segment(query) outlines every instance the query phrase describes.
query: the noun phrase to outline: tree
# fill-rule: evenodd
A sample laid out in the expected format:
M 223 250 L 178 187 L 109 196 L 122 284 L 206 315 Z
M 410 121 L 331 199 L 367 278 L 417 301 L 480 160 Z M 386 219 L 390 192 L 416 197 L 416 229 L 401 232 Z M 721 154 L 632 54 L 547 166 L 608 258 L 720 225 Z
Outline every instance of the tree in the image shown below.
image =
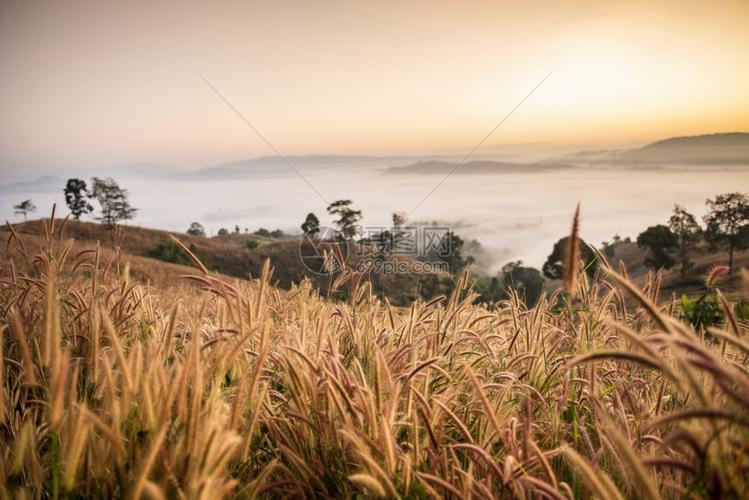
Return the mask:
M 351 208 L 352 200 L 338 200 L 327 206 L 327 213 L 338 218 L 334 222 L 345 240 L 350 240 L 357 234 L 357 224 L 362 216 L 361 210 L 355 210 Z
M 276 229 L 270 232 L 270 236 L 274 238 L 281 238 L 285 237 L 285 233 L 280 229 Z
M 36 211 L 36 207 L 33 203 L 31 199 L 27 199 L 18 204 L 14 206 L 14 214 L 24 215 L 24 221 L 28 220 L 27 219 L 27 214 Z
M 407 214 L 403 212 L 396 212 L 392 214 L 392 248 L 396 251 L 400 249 L 402 242 L 407 235 L 407 232 L 403 230 L 403 226 L 407 223 Z
M 522 261 L 516 261 L 505 264 L 500 271 L 500 275 L 503 285 L 503 293 L 504 297 L 509 297 L 508 290 L 513 289 L 520 295 L 527 306 L 532 307 L 537 303 L 543 292 L 544 279 L 540 271 L 531 267 L 526 267 L 522 265 Z
M 733 259 L 734 251 L 745 249 L 749 246 L 749 197 L 745 194 L 735 192 L 722 194 L 706 201 L 708 212 L 703 219 L 706 225 L 706 238 L 713 247 L 727 247 L 729 254 L 729 274 L 733 273 Z
M 111 178 L 102 179 L 95 177 L 92 180 L 92 187 L 89 196 L 96 199 L 99 203 L 101 208 L 101 215 L 97 216 L 96 219 L 102 221 L 106 227 L 113 227 L 119 220 L 129 220 L 135 217 L 137 210 L 129 204 L 127 190 L 120 188 L 118 184 Z
M 225 228 L 220 228 L 218 231 L 218 236 L 227 236 L 229 233 L 229 231 Z
M 65 201 L 75 221 L 78 221 L 82 215 L 89 213 L 93 211 L 93 207 L 86 198 L 87 192 L 87 186 L 84 180 L 76 178 L 72 178 L 67 181 L 64 191 L 65 197 Z
M 271 232 L 268 230 L 264 228 L 260 228 L 254 232 L 255 235 L 265 237 L 269 237 L 271 236 Z
M 206 235 L 204 228 L 201 224 L 197 222 L 192 222 L 188 230 L 186 232 L 188 235 L 205 237 Z
M 567 252 L 569 237 L 563 237 L 554 244 L 552 252 L 548 257 L 542 267 L 543 274 L 546 278 L 553 279 L 562 279 L 564 276 L 564 267 L 565 255 Z M 586 242 L 580 239 L 579 243 L 580 255 L 585 271 L 589 278 L 594 277 L 600 263 L 595 253 Z
M 453 232 L 448 230 L 441 238 L 437 248 L 430 248 L 427 257 L 429 261 L 440 261 L 446 263 L 450 273 L 457 275 L 461 273 L 465 267 L 469 266 L 475 262 L 474 258 L 470 256 L 464 257 L 462 252 L 465 241 Z
M 692 263 L 689 257 L 690 252 L 694 251 L 696 244 L 701 232 L 701 229 L 694 216 L 685 210 L 685 208 L 677 204 L 674 207 L 672 215 L 669 220 L 669 228 L 676 238 L 677 250 L 681 277 L 683 278 L 687 270 L 691 267 Z
M 320 230 L 320 223 L 318 217 L 313 213 L 308 213 L 305 220 L 301 227 L 302 231 L 307 235 L 312 238 L 316 237 Z
M 648 254 L 644 261 L 645 265 L 654 269 L 669 269 L 673 267 L 676 261 L 671 254 L 678 250 L 678 240 L 675 234 L 665 225 L 659 224 L 648 228 L 639 235 L 637 239 L 637 245 L 641 248 L 647 248 Z

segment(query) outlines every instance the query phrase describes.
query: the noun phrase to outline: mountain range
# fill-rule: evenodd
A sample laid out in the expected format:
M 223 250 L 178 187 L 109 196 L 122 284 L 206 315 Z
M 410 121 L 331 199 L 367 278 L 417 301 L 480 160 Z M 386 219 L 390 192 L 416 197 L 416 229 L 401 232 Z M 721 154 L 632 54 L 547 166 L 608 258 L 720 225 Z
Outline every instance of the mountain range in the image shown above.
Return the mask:
M 669 138 L 653 142 L 642 147 L 629 149 L 582 150 L 531 162 L 499 160 L 493 158 L 510 155 L 495 155 L 458 164 L 460 157 L 443 155 L 393 156 L 337 155 L 266 156 L 223 163 L 194 170 L 186 170 L 150 162 L 131 163 L 86 171 L 72 170 L 66 176 L 133 177 L 174 181 L 212 181 L 216 182 L 281 177 L 294 174 L 294 170 L 304 173 L 373 170 L 388 175 L 410 174 L 417 175 L 445 175 L 453 171 L 457 174 L 539 173 L 574 168 L 666 168 L 679 166 L 728 167 L 749 166 L 749 133 L 733 132 Z M 0 193 L 40 192 L 56 192 L 64 185 L 64 179 L 55 172 L 32 180 L 0 185 Z
M 643 147 L 623 150 L 585 150 L 530 163 L 495 161 L 469 161 L 457 167 L 458 163 L 442 161 L 418 161 L 402 166 L 391 167 L 384 171 L 388 174 L 446 174 L 452 172 L 463 174 L 531 173 L 580 167 L 638 167 L 699 166 L 749 166 L 749 133 L 734 132 L 669 138 L 651 143 Z

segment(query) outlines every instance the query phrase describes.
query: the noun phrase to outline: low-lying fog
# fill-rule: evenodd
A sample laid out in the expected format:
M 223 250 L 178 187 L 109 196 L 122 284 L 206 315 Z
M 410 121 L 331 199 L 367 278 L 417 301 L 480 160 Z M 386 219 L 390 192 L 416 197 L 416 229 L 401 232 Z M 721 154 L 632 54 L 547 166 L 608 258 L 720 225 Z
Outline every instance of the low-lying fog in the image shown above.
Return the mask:
M 404 161 L 379 165 L 371 160 L 362 163 L 353 160 L 324 168 L 311 168 L 302 161 L 297 168 L 327 201 L 352 199 L 355 207 L 363 211 L 363 225 L 377 226 L 388 225 L 392 211 L 408 212 L 410 221 L 429 222 L 434 221 L 451 226 L 463 239 L 479 239 L 489 256 L 491 271 L 496 271 L 506 261 L 519 259 L 533 266 L 540 266 L 556 240 L 567 233 L 576 203 L 581 202 L 582 237 L 594 244 L 616 235 L 636 237 L 646 226 L 667 221 L 674 203 L 683 204 L 699 218 L 703 215 L 705 199 L 721 192 L 746 190 L 749 185 L 749 167 L 701 167 L 629 168 L 624 167 L 537 169 L 486 174 L 454 172 L 417 210 L 413 210 L 445 175 L 441 174 L 386 174 L 384 166 L 405 165 Z M 156 167 L 125 170 L 119 173 L 102 172 L 98 175 L 111 175 L 129 192 L 132 205 L 139 209 L 136 219 L 129 224 L 183 232 L 193 220 L 202 223 L 211 236 L 223 227 L 233 230 L 236 225 L 251 232 L 261 227 L 299 234 L 301 224 L 308 212 L 316 213 L 324 226 L 331 222 L 325 211 L 326 203 L 300 178 L 285 165 L 277 164 L 260 175 L 204 177 L 179 173 L 166 175 Z M 58 174 L 31 182 L 27 179 L 4 179 L 0 188 L 2 217 L 12 221 L 22 220 L 13 212 L 12 205 L 30 197 L 39 209 L 32 217 L 47 215 L 54 201 L 66 213 L 62 189 L 66 178 Z

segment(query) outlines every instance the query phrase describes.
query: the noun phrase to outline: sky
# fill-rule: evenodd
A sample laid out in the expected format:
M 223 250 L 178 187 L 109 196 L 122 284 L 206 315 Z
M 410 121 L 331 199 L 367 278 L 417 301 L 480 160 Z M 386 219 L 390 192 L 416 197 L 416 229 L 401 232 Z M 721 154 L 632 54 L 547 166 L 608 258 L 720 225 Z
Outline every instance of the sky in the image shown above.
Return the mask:
M 4 172 L 98 166 L 143 161 L 194 167 L 273 153 L 268 146 L 244 124 L 198 75 L 203 75 L 283 154 L 364 154 L 383 155 L 437 153 L 459 154 L 472 148 L 545 77 L 549 77 L 481 147 L 500 151 L 503 145 L 553 143 L 600 145 L 639 143 L 676 135 L 749 130 L 749 1 L 714 2 L 668 1 L 584 2 L 574 1 L 508 2 L 390 2 L 205 2 L 171 1 L 86 2 L 2 0 L 0 8 L 0 167 Z

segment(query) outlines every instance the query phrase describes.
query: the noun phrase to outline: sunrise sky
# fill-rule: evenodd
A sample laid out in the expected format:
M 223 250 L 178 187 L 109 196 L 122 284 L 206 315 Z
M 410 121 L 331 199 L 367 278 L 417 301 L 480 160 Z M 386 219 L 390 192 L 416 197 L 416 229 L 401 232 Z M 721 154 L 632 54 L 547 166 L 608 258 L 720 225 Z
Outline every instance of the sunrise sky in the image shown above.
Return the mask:
M 195 74 L 203 74 L 285 154 L 341 153 L 352 154 L 458 153 L 469 150 L 550 71 L 553 75 L 486 143 L 487 150 L 521 143 L 625 144 L 681 135 L 749 129 L 749 2 L 632 1 L 620 2 L 353 2 L 121 2 L 36 2 L 3 0 L 0 9 L 0 169 L 65 168 L 72 165 L 95 166 L 137 161 L 196 166 L 272 153 Z

